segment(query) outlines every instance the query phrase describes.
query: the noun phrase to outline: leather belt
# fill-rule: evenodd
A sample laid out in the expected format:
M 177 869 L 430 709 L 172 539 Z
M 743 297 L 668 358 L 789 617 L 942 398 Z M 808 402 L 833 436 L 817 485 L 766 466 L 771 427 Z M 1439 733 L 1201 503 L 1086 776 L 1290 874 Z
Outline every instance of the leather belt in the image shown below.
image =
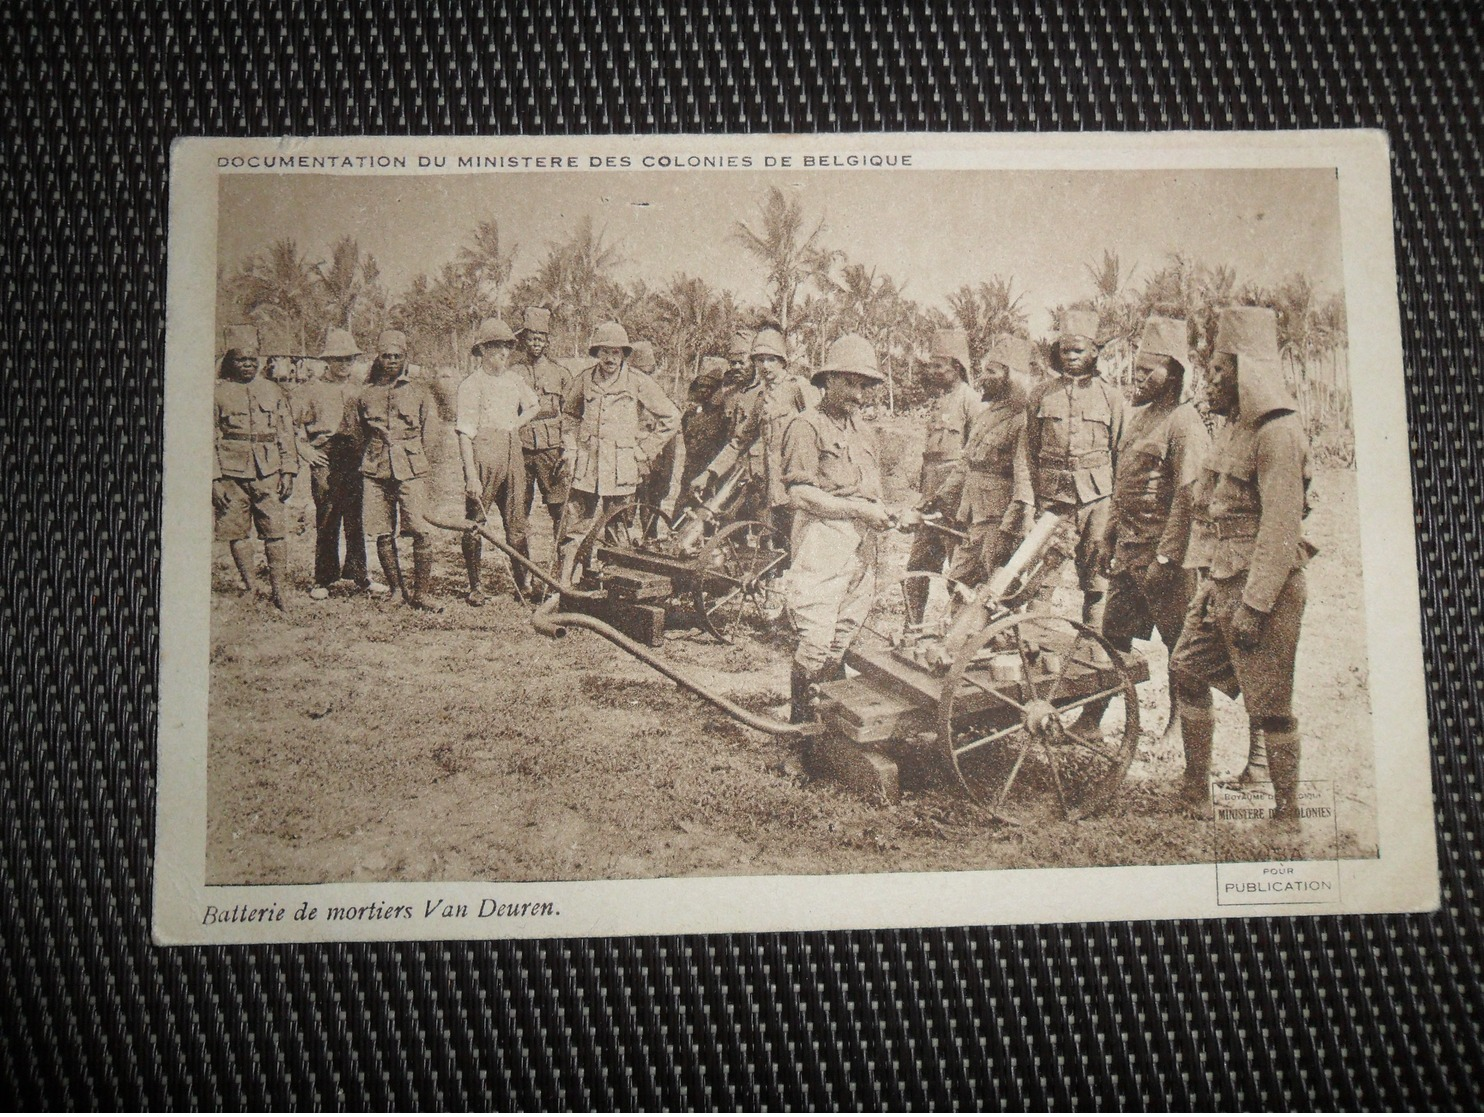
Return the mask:
M 273 433 L 259 433 L 255 432 L 250 434 L 232 433 L 225 433 L 221 436 L 224 441 L 237 441 L 259 443 L 274 443 L 277 439 L 277 435 Z

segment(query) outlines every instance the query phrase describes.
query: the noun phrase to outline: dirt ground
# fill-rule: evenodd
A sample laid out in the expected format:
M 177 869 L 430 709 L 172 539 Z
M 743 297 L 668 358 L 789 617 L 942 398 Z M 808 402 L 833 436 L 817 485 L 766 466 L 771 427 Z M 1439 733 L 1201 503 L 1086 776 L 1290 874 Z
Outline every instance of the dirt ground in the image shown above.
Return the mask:
M 1209 862 L 1218 836 L 1212 821 L 1183 817 L 1168 802 L 1182 759 L 1157 745 L 1167 708 L 1164 648 L 1148 645 L 1152 681 L 1140 688 L 1142 739 L 1125 791 L 1102 816 L 1082 822 L 1003 827 L 983 808 L 948 790 L 909 791 L 893 805 L 783 773 L 781 744 L 735 723 L 591 633 L 575 632 L 562 642 L 539 636 L 509 594 L 510 582 L 497 555 L 485 557 L 496 591 L 484 609 L 464 604 L 462 563 L 456 537 L 438 532 L 436 593 L 447 609 L 435 617 L 362 596 L 311 602 L 312 530 L 291 541 L 298 595 L 290 619 L 235 588 L 223 547 L 214 564 L 209 719 L 207 880 L 214 884 L 410 880 L 569 880 L 705 875 L 804 874 Z M 1303 777 L 1333 786 L 1340 856 L 1376 856 L 1375 789 L 1353 471 L 1320 472 L 1309 533 L 1321 550 L 1311 567 L 1296 702 L 1306 742 Z M 695 632 L 671 632 L 663 654 L 748 708 L 786 714 L 788 640 L 753 632 L 729 648 Z M 914 468 L 915 420 L 898 418 L 882 429 L 889 498 L 901 501 Z M 1235 771 L 1246 755 L 1246 723 L 1240 705 L 1218 695 L 1215 769 Z M 1244 856 L 1325 855 L 1335 832 L 1310 821 L 1302 838 L 1275 847 L 1258 827 L 1241 839 Z M 439 440 L 436 504 L 448 514 L 457 511 L 457 467 L 446 440 Z M 537 557 L 550 555 L 550 523 L 539 510 L 531 520 Z M 888 577 L 900 576 L 909 541 L 893 536 Z M 308 479 L 296 491 L 292 506 L 308 513 Z

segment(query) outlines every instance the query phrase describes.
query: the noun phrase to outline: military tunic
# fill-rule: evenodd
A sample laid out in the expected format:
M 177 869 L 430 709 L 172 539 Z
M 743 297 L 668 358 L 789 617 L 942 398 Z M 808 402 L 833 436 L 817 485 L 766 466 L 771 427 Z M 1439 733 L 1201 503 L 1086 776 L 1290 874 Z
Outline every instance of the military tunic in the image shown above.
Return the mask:
M 798 639 L 795 662 L 814 674 L 829 662 L 842 660 L 870 610 L 875 591 L 878 563 L 878 534 L 848 518 L 822 518 L 796 502 L 792 534 L 792 568 L 787 589 L 788 611 Z M 831 495 L 881 501 L 882 495 L 878 455 L 872 440 L 852 416 L 842 419 L 812 406 L 792 419 L 785 430 L 781 449 L 782 481 L 788 489 L 809 485 Z
M 562 442 L 562 409 L 573 378 L 568 369 L 544 354 L 533 362 L 527 359 L 511 365 L 536 392 L 539 403 L 538 418 L 521 430 L 521 444 L 527 478 L 524 499 L 525 507 L 529 510 L 536 490 L 549 508 L 559 507 L 565 499 L 566 484 L 561 472 Z
M 1007 552 L 1020 525 L 1013 521 L 1016 504 L 1029 506 L 1035 502 L 1023 432 L 1026 425 L 1026 413 L 1022 402 L 1007 398 L 994 401 L 977 414 L 971 423 L 963 456 L 944 482 L 937 503 L 968 529 L 969 540 L 958 548 L 949 576 L 973 586 L 982 583 L 1008 556 Z
M 424 516 L 426 497 L 424 479 L 429 471 L 425 438 L 435 407 L 428 386 L 404 373 L 391 383 L 366 383 L 357 396 L 352 413 L 363 442 L 361 470 L 364 479 L 363 516 L 365 533 L 377 537 L 400 533 L 420 540 L 428 536 Z
M 747 411 L 731 439 L 708 467 L 718 477 L 723 476 L 746 454 L 751 475 L 763 484 L 765 506 L 769 509 L 788 507 L 789 499 L 783 478 L 782 447 L 784 431 L 790 420 L 819 400 L 819 391 L 802 378 L 785 375 L 770 384 L 764 384 L 753 394 Z
M 230 542 L 246 539 L 254 528 L 265 542 L 284 538 L 287 518 L 278 490 L 279 474 L 297 474 L 299 465 L 293 418 L 287 397 L 279 386 L 259 376 L 247 382 L 218 378 L 214 391 L 214 480 L 223 482 L 227 498 L 226 507 L 216 512 L 215 535 L 218 540 Z
M 985 407 L 981 397 L 966 383 L 960 380 L 935 400 L 929 416 L 919 480 L 919 490 L 924 508 L 933 502 L 944 483 L 950 479 L 961 461 L 972 420 Z M 907 573 L 942 573 L 950 552 L 951 536 L 926 528 L 916 531 L 906 565 Z M 919 614 L 927 599 L 928 585 L 919 579 L 906 583 L 909 602 Z
M 1303 522 L 1309 478 L 1308 443 L 1298 415 L 1283 409 L 1251 422 L 1241 418 L 1220 431 L 1193 494 L 1194 519 L 1187 561 L 1209 574 L 1191 605 L 1179 642 L 1171 658 L 1171 672 L 1214 685 L 1232 697 L 1243 695 L 1249 718 L 1291 717 L 1295 659 L 1306 595 L 1303 568 L 1315 550 L 1304 538 Z M 1232 619 L 1242 604 L 1267 615 L 1257 647 L 1247 652 L 1237 647 L 1230 637 Z
M 1098 568 L 1098 557 L 1110 526 L 1110 504 L 1118 447 L 1122 436 L 1126 405 L 1119 391 L 1099 376 L 1059 377 L 1034 388 L 1027 406 L 1026 449 L 1038 508 L 1056 511 L 1068 517 L 1076 532 L 1075 560 L 1080 587 L 1085 591 L 1105 592 L 1108 578 Z
M 306 444 L 326 455 L 325 465 L 311 464 L 311 490 L 316 512 L 315 585 L 328 588 L 342 576 L 364 586 L 368 581 L 363 522 L 363 482 L 360 472 L 361 450 L 352 409 L 361 386 L 347 378 L 340 381 L 317 379 L 303 384 L 295 398 L 296 419 Z M 342 530 L 344 535 L 344 560 L 342 564 L 340 545 Z

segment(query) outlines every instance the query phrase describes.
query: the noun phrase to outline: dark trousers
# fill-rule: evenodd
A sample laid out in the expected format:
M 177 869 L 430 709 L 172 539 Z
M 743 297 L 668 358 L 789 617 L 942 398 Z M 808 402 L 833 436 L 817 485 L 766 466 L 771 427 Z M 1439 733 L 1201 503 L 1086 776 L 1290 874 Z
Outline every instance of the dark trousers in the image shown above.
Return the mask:
M 342 576 L 364 586 L 368 579 L 362 511 L 363 501 L 363 478 L 360 471 L 361 453 L 354 445 L 333 441 L 324 448 L 328 464 L 311 468 L 311 489 L 316 511 L 315 584 L 328 587 Z M 345 538 L 344 560 L 342 564 L 340 545 L 342 530 Z

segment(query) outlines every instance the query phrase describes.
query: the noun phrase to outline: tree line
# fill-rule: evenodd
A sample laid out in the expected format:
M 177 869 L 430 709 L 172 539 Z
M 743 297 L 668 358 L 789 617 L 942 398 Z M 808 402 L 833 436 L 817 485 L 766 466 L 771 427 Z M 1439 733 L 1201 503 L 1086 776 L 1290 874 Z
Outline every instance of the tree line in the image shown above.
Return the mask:
M 817 365 L 833 338 L 857 331 L 873 342 L 887 379 L 881 403 L 893 412 L 925 402 L 920 372 L 935 330 L 955 326 L 966 330 L 975 359 L 1006 337 L 1029 337 L 1028 311 L 1013 278 L 995 274 L 946 294 L 946 309 L 921 303 L 907 293 L 905 282 L 826 243 L 824 217 L 808 218 L 800 201 L 773 186 L 759 198 L 754 212 L 730 225 L 727 242 L 762 269 L 767 297 L 763 304 L 743 303 L 732 292 L 681 271 L 655 284 L 641 278 L 621 279 L 624 251 L 586 216 L 565 237 L 543 247 L 535 269 L 513 280 L 520 245 L 508 238 L 496 219 L 477 221 L 456 253 L 435 272 L 418 273 L 401 291 L 388 291 L 378 262 L 350 236 L 335 241 L 327 259 L 312 260 L 289 238 L 279 238 L 218 279 L 218 321 L 247 320 L 285 336 L 303 355 L 316 353 L 327 326 L 347 327 L 365 342 L 387 326 L 405 330 L 419 362 L 458 372 L 467 363 L 467 338 L 482 318 L 500 313 L 518 327 L 521 307 L 545 306 L 553 312 L 553 354 L 580 356 L 595 324 L 616 317 L 634 338 L 649 338 L 661 356 L 660 381 L 678 397 L 707 355 L 724 354 L 733 331 L 772 323 L 785 331 L 798 365 Z M 1104 325 L 1104 374 L 1127 390 L 1142 322 L 1153 313 L 1189 322 L 1199 397 L 1218 307 L 1237 303 L 1270 306 L 1277 314 L 1284 367 L 1313 440 L 1326 458 L 1354 461 L 1343 298 L 1321 292 L 1301 273 L 1271 288 L 1242 282 L 1232 267 L 1175 254 L 1141 274 L 1111 250 L 1086 265 L 1087 296 L 1051 310 L 1054 327 L 1067 309 L 1095 309 Z M 1037 342 L 1044 366 L 1050 338 Z

